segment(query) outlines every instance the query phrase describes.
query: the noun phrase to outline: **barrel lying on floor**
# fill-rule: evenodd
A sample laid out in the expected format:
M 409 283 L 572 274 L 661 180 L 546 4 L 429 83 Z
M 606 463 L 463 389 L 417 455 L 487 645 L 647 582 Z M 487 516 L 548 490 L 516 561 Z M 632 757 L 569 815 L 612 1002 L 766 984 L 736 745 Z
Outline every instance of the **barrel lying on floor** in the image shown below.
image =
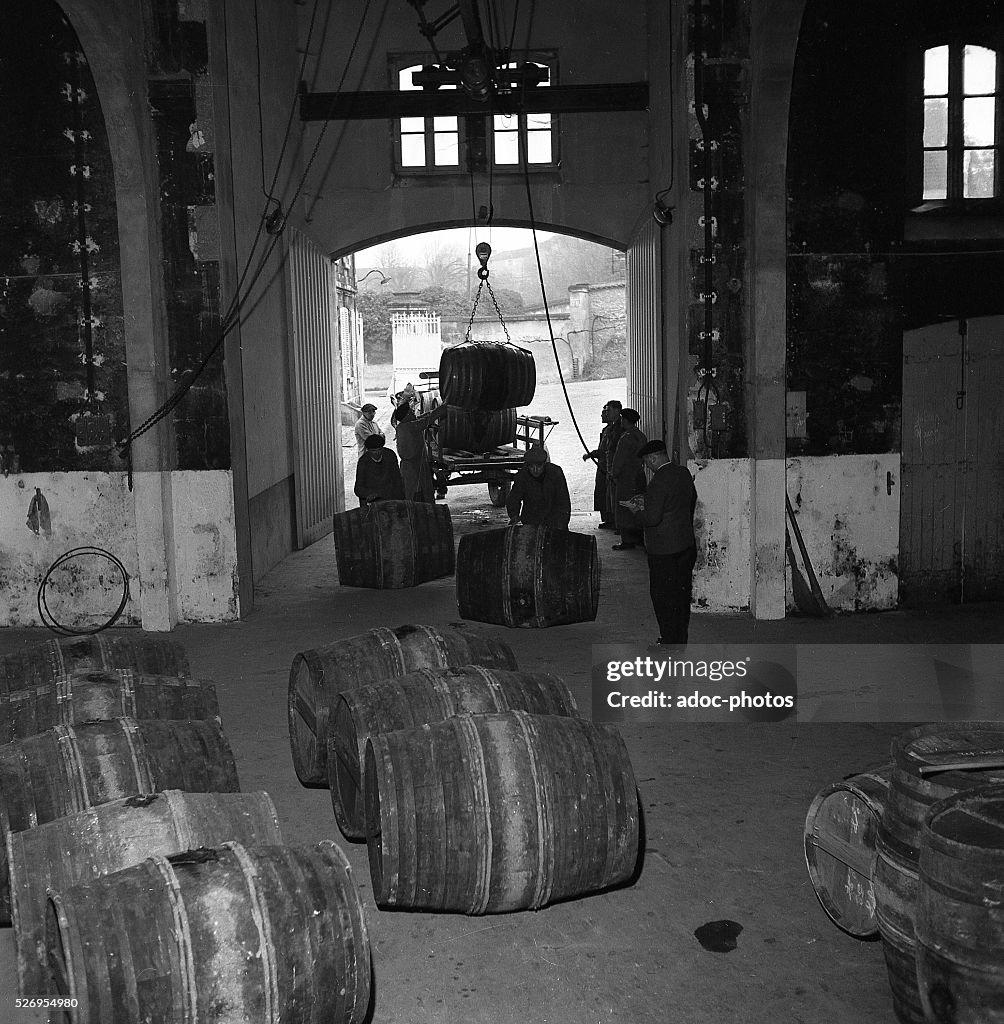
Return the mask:
M 40 733 L 53 726 L 121 718 L 176 720 L 220 718 L 215 686 L 211 681 L 180 676 L 138 674 L 129 669 L 95 670 L 77 670 L 48 682 L 14 685 L 5 693 L 0 693 L 0 744 Z
M 838 927 L 857 938 L 868 939 L 878 938 L 879 930 L 875 914 L 874 876 L 876 857 L 876 836 L 888 791 L 892 765 L 886 765 L 871 771 L 855 775 L 827 786 L 816 795 L 807 811 L 804 840 L 805 859 L 814 890 L 825 912 Z
M 280 845 L 282 841 L 275 806 L 267 793 L 189 793 L 170 791 L 118 800 L 9 835 L 12 916 L 16 938 L 19 987 L 22 995 L 48 994 L 44 936 L 47 888 L 61 892 L 73 886 L 136 864 L 152 855 L 165 856 L 233 841 L 248 845 Z
M 57 727 L 35 736 L 0 746 L 0 833 L 17 832 L 113 800 L 171 789 L 201 792 L 236 792 L 240 788 L 232 752 L 219 724 L 214 721 L 141 721 L 126 718 L 109 721 Z M 7 848 L 0 844 L 0 923 L 10 923 Z
M 55 993 L 78 1002 L 62 1019 L 77 1024 L 142 1021 L 146 1024 L 175 1024 L 180 1021 L 258 1021 L 273 1024 L 363 1024 L 370 1000 L 370 948 L 362 909 L 348 860 L 337 846 L 329 840 L 310 847 L 224 845 L 167 857 L 157 857 L 50 896 L 46 925 L 47 960 Z
M 327 763 L 334 816 L 345 837 L 359 840 L 366 837 L 362 790 L 366 741 L 371 735 L 440 722 L 456 715 L 520 710 L 532 713 L 576 717 L 578 713 L 574 698 L 560 677 L 547 673 L 513 672 L 473 665 L 435 670 L 427 669 L 340 693 L 330 722 Z
M 183 645 L 177 640 L 157 635 L 151 636 L 138 630 L 135 636 L 114 636 L 100 635 L 45 641 L 27 646 L 23 650 L 0 658 L 0 690 L 21 689 L 29 685 L 46 684 L 75 671 L 105 671 L 128 668 L 139 674 L 186 676 L 190 674 L 189 661 Z
M 394 629 L 379 627 L 325 646 L 297 653 L 291 664 L 288 693 L 288 718 L 292 758 L 297 776 L 304 785 L 327 787 L 327 745 L 329 716 L 340 692 L 371 682 L 400 676 L 412 671 L 475 664 L 490 668 L 517 669 L 515 655 L 507 644 L 465 628 L 454 626 L 403 625 Z
M 627 882 L 636 870 L 639 850 L 639 809 L 635 779 L 623 740 L 617 729 L 574 718 L 518 712 L 461 716 L 437 724 L 375 735 L 367 741 L 364 785 L 368 855 L 374 896 L 379 907 L 456 911 L 473 915 L 536 908 Z

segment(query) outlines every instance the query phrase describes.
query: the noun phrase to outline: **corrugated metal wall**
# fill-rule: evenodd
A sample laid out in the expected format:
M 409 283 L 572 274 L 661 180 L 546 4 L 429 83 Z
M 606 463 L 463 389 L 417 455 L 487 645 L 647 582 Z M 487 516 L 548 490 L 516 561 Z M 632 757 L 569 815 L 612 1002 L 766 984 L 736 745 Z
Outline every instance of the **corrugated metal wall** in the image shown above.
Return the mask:
M 640 428 L 651 439 L 665 437 L 669 440 L 672 432 L 664 420 L 661 296 L 661 247 L 659 227 L 651 218 L 636 235 L 626 253 L 627 285 L 627 404 L 637 409 L 641 415 Z
M 290 246 L 288 264 L 290 295 L 290 327 L 293 431 L 294 443 L 294 486 L 296 546 L 301 549 L 331 532 L 333 515 L 343 503 L 343 470 L 341 453 L 340 398 L 341 372 L 338 339 L 337 282 L 334 264 L 305 235 L 290 228 Z

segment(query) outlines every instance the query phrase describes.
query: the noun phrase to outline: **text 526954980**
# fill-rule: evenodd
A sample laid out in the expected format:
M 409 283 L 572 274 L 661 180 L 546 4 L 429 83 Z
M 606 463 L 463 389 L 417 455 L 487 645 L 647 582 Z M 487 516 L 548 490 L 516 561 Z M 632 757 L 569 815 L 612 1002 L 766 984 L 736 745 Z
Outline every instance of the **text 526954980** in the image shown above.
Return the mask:
M 27 996 L 15 998 L 14 1003 L 15 1009 L 37 1009 L 60 1008 L 75 1008 L 79 1005 L 77 998 L 50 996 Z

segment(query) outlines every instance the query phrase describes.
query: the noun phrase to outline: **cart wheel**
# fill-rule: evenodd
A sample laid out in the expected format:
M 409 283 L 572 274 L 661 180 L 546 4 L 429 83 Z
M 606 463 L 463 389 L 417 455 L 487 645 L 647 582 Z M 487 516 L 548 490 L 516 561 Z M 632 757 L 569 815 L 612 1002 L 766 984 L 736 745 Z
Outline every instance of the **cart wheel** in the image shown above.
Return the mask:
M 488 491 L 491 503 L 497 507 L 501 507 L 505 505 L 511 489 L 511 480 L 503 480 L 505 481 L 493 482 L 488 483 Z

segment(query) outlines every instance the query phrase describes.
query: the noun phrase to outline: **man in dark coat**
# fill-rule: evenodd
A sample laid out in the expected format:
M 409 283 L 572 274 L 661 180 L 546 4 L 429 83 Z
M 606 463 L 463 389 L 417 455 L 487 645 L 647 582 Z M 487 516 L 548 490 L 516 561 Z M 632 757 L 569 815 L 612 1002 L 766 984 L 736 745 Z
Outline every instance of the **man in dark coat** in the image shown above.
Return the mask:
M 571 513 L 570 495 L 562 468 L 550 463 L 548 455 L 542 446 L 537 445 L 529 449 L 524 458 L 524 465 L 519 469 L 506 503 L 510 524 L 537 525 L 567 531 Z
M 364 454 L 358 459 L 354 491 L 361 505 L 383 500 L 404 500 L 405 496 L 403 480 L 395 453 L 386 447 L 383 435 L 375 434 L 366 438 Z
M 626 500 L 643 493 L 646 487 L 644 468 L 637 452 L 647 442 L 647 438 L 637 425 L 641 415 L 635 409 L 623 408 L 620 414 L 622 430 L 611 465 L 611 472 L 614 482 L 617 503 L 616 523 L 621 535 L 621 543 L 613 545 L 613 550 L 619 551 L 632 549 L 642 542 L 642 533 L 631 509 L 621 504 Z
M 643 527 L 650 577 L 650 595 L 661 634 L 657 641 L 660 645 L 683 646 L 687 644 L 692 594 L 692 581 L 697 552 L 693 520 L 697 497 L 693 477 L 687 468 L 671 462 L 664 441 L 654 439 L 642 446 L 637 453 L 653 476 L 643 497 L 631 503 L 637 520 Z
M 428 450 L 426 432 L 447 410 L 448 406 L 444 404 L 429 412 L 416 416 L 410 403 L 404 400 L 396 410 L 391 421 L 396 430 L 396 443 L 406 498 L 431 503 L 435 502 L 435 491 Z
M 611 400 L 602 408 L 601 419 L 605 425 L 601 433 L 597 449 L 583 455 L 583 462 L 593 458 L 596 462 L 596 470 L 594 488 L 594 510 L 600 512 L 599 529 L 614 529 L 616 524 L 616 504 L 610 469 L 616 447 L 622 431 L 620 416 L 622 405 L 619 401 Z

